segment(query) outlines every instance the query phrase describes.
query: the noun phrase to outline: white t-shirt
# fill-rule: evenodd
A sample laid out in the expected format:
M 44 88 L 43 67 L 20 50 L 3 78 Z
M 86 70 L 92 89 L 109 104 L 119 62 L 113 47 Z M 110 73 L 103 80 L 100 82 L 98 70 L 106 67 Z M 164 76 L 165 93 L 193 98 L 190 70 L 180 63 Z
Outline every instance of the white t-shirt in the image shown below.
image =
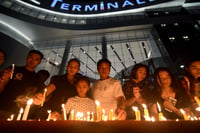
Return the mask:
M 68 99 L 65 105 L 66 112 L 67 114 L 70 113 L 71 110 L 74 110 L 75 114 L 76 112 L 80 112 L 84 113 L 84 116 L 88 115 L 87 114 L 87 112 L 94 113 L 96 113 L 96 107 L 94 102 L 95 101 L 89 98 L 83 98 L 76 96 L 74 97 L 72 97 Z
M 94 100 L 98 100 L 99 101 L 102 108 L 103 109 L 104 109 L 106 114 L 108 114 L 111 109 L 113 109 L 115 111 L 117 107 L 117 97 L 122 96 L 124 97 L 124 92 L 123 94 L 121 83 L 117 80 L 113 78 L 109 77 L 108 79 L 103 80 L 99 80 L 95 82 L 94 83 L 92 86 L 92 96 Z

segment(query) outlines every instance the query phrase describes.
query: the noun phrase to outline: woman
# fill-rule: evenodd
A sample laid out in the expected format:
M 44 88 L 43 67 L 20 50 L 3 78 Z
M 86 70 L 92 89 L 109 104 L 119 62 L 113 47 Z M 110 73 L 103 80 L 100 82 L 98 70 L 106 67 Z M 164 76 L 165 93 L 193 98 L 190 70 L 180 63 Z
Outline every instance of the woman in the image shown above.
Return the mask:
M 158 102 L 160 103 L 162 111 L 164 115 L 167 119 L 183 119 L 183 116 L 181 112 L 180 111 L 181 108 L 187 112 L 187 114 L 190 114 L 190 110 L 191 102 L 189 97 L 182 87 L 178 84 L 169 70 L 165 67 L 159 67 L 161 68 L 157 68 L 154 74 L 156 86 Z
M 152 85 L 147 81 L 147 80 L 149 73 L 148 67 L 146 65 L 142 64 L 136 64 L 133 68 L 131 72 L 130 79 L 131 80 L 126 81 L 123 86 L 123 91 L 126 98 L 126 103 L 125 101 L 127 114 L 127 119 L 135 119 L 135 117 L 134 113 L 132 109 L 132 106 L 135 106 L 139 107 L 139 108 L 142 112 L 143 110 L 142 104 L 146 104 L 151 105 L 149 104 L 154 102 L 152 100 L 151 91 L 149 87 Z
M 78 74 L 78 73 L 80 69 L 80 64 L 79 60 L 75 59 L 71 59 L 66 67 L 67 73 L 63 75 L 61 75 L 53 76 L 49 84 L 46 88 L 47 89 L 46 96 L 50 96 L 44 105 L 43 110 L 45 110 L 44 113 L 47 114 L 46 111 L 47 110 L 56 111 L 60 113 L 61 113 L 61 104 L 66 103 L 67 99 L 70 97 L 76 96 L 77 94 L 75 86 L 75 82 L 78 77 L 82 75 Z M 43 94 L 41 93 L 39 94 L 37 94 L 34 100 L 34 103 L 38 105 L 40 105 L 43 99 Z M 38 117 L 40 117 L 39 115 Z

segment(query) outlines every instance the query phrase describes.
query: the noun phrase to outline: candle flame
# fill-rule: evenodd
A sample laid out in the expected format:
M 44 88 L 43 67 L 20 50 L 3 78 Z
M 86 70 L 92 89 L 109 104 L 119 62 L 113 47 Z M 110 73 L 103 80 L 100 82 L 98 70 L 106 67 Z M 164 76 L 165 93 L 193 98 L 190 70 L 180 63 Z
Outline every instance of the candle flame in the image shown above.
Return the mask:
M 100 104 L 100 102 L 96 100 L 95 99 L 95 103 L 98 107 Z
M 200 107 L 198 107 L 197 106 L 196 111 L 200 111 Z
M 61 105 L 63 109 L 65 108 L 65 104 L 63 104 Z
M 185 114 L 185 111 L 182 109 L 180 109 L 180 112 L 183 114 Z
M 48 113 L 51 113 L 51 110 L 47 110 Z
M 31 105 L 33 103 L 33 99 L 29 99 L 27 102 L 28 105 Z
M 71 113 L 74 113 L 74 110 L 71 110 Z
M 158 102 L 157 103 L 158 111 L 161 112 L 161 108 Z
M 102 113 L 105 114 L 105 109 L 102 109 Z
M 20 109 L 19 113 L 22 114 L 23 112 L 23 108 L 20 108 Z
M 135 111 L 139 110 L 137 109 L 139 108 L 134 106 L 131 108 Z
M 143 108 L 146 109 L 147 109 L 147 108 L 146 104 L 142 104 Z

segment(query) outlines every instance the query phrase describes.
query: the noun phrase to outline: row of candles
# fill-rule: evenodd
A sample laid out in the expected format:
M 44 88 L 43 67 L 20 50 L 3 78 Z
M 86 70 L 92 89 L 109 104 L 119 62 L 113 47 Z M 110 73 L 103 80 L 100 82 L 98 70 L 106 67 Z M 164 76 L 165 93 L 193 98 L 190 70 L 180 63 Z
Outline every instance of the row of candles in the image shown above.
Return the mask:
M 99 121 L 104 120 L 102 121 L 113 120 L 117 120 L 117 117 L 115 117 L 113 109 L 110 110 L 108 116 L 104 114 L 106 114 L 104 109 L 102 109 L 102 108 L 99 101 L 95 101 L 96 105 L 96 117 L 94 116 L 94 112 L 87 112 L 86 116 L 85 117 L 83 112 L 76 112 L 76 114 L 75 115 L 75 110 L 71 110 L 70 114 L 70 118 L 67 119 L 67 115 L 65 107 L 65 103 L 61 105 L 63 112 L 63 119 L 66 120 L 78 120 L 91 121 L 95 121 L 93 120 Z M 16 119 L 17 120 L 27 120 L 27 119 L 32 102 L 33 104 L 33 99 L 29 99 L 27 102 L 27 104 L 24 110 L 22 109 L 24 108 L 20 108 L 20 110 Z M 144 104 L 142 104 L 142 105 L 144 109 L 144 119 L 147 121 L 155 121 L 155 118 L 150 116 L 147 106 Z M 158 111 L 158 120 L 161 121 L 165 121 L 167 120 L 164 116 L 161 110 L 159 103 L 157 103 Z M 141 113 L 137 106 L 133 106 L 132 108 L 135 113 L 136 120 L 140 121 L 141 119 Z M 184 120 L 190 120 L 189 117 L 192 120 L 198 120 L 197 118 L 193 118 L 187 115 L 183 109 L 180 109 L 180 112 L 183 114 Z M 51 119 L 51 110 L 49 110 L 47 111 L 48 115 L 47 121 L 50 121 Z M 198 108 L 200 108 L 200 101 L 196 96 L 195 99 L 197 102 L 199 106 Z M 7 120 L 11 121 L 14 117 L 13 113 Z M 54 120 L 56 120 L 55 118 Z
M 109 112 L 109 116 L 106 116 L 105 114 L 105 110 L 101 108 L 100 102 L 96 100 L 95 103 L 96 103 L 96 119 L 97 121 L 104 120 L 117 120 L 117 117 L 114 116 L 113 110 L 112 108 Z M 95 119 L 94 117 L 94 113 L 92 112 L 87 112 L 87 117 L 84 117 L 84 114 L 80 112 L 77 112 L 75 116 L 75 112 L 73 109 L 70 114 L 71 117 L 70 120 L 83 120 L 92 121 Z M 29 99 L 24 111 L 23 108 L 20 108 L 20 110 L 16 120 L 21 120 L 21 116 L 22 118 L 22 120 L 27 120 L 28 115 L 32 102 L 33 104 L 33 99 Z M 144 109 L 144 119 L 148 121 L 153 121 L 156 120 L 152 117 L 150 117 L 149 112 L 146 105 L 144 104 L 142 104 L 142 105 Z M 158 111 L 158 119 L 159 121 L 163 121 L 167 120 L 163 115 L 159 103 L 157 103 Z M 139 109 L 135 106 L 132 107 L 132 108 L 135 113 L 136 120 L 141 120 L 141 114 Z M 64 104 L 60 105 L 62 106 L 64 120 L 67 120 L 66 109 L 65 111 L 65 106 Z M 179 109 L 182 114 L 184 118 L 184 120 L 189 120 L 189 118 L 183 109 Z M 200 111 L 200 100 L 199 98 L 195 96 L 194 98 L 198 105 L 197 111 Z M 47 90 L 45 87 L 43 94 L 43 98 L 41 104 L 41 106 L 43 106 L 45 99 Z M 11 79 L 12 79 L 14 71 L 15 66 L 16 65 L 12 64 L 12 72 L 10 78 Z M 51 118 L 51 110 L 47 110 L 48 114 L 49 114 L 47 120 L 48 122 Z M 13 114 L 6 120 L 13 120 L 14 116 Z M 23 113 L 23 117 L 22 115 Z
M 92 121 L 96 120 L 98 121 L 105 120 L 103 121 L 110 120 L 116 120 L 119 118 L 115 117 L 113 109 L 112 108 L 109 112 L 109 116 L 106 116 L 105 110 L 101 108 L 100 102 L 96 100 L 95 102 L 96 106 L 96 117 L 94 117 L 94 112 L 87 112 L 87 117 L 84 117 L 84 114 L 80 112 L 76 112 L 76 115 L 74 110 L 71 110 L 70 115 L 70 120 L 83 120 Z M 21 116 L 22 118 L 22 120 L 27 120 L 27 119 L 32 102 L 33 104 L 33 99 L 29 99 L 25 108 L 25 110 L 24 111 L 21 107 L 16 120 L 21 120 Z M 148 109 L 146 105 L 145 104 L 141 104 L 144 109 L 144 119 L 147 121 L 155 121 L 155 119 L 154 117 L 150 117 Z M 163 115 L 159 103 L 157 103 L 158 113 L 158 119 L 159 121 L 163 121 L 167 120 Z M 132 108 L 135 113 L 136 120 L 141 120 L 141 113 L 137 106 L 133 106 Z M 64 120 L 67 120 L 67 115 L 66 111 L 65 106 L 63 103 L 61 106 L 62 107 Z M 195 109 L 198 111 L 200 111 L 200 100 L 196 95 L 194 98 L 198 105 L 199 106 Z M 189 118 L 183 109 L 179 109 L 182 114 L 184 118 L 184 120 L 189 120 Z M 41 105 L 42 107 L 45 100 L 47 90 L 45 87 L 43 94 L 43 99 L 41 103 Z M 47 120 L 48 122 L 51 118 L 51 110 L 47 110 L 48 116 Z M 13 120 L 14 116 L 13 114 L 6 120 Z M 191 119 L 198 119 L 196 118 L 192 118 L 191 116 Z M 23 113 L 23 117 L 22 115 Z

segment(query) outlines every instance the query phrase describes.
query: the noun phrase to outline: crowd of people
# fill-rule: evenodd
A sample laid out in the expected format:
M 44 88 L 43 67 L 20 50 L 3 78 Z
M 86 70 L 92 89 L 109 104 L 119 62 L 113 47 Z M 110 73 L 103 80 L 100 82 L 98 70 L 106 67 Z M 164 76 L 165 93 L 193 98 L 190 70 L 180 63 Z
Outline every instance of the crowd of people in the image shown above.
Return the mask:
M 84 76 L 79 73 L 80 67 L 80 61 L 77 59 L 73 59 L 69 60 L 66 69 L 67 72 L 63 75 L 58 75 L 52 76 L 48 85 L 47 86 L 44 82 L 49 78 L 50 74 L 47 70 L 41 70 L 36 73 L 35 69 L 40 63 L 43 58 L 43 54 L 39 51 L 35 50 L 31 50 L 28 54 L 26 60 L 26 64 L 23 66 L 11 66 L 5 69 L 0 72 L 0 119 L 7 119 L 12 114 L 17 114 L 20 108 L 25 107 L 28 99 L 32 98 L 33 102 L 28 119 L 47 119 L 48 115 L 47 111 L 51 110 L 52 114 L 50 119 L 56 119 L 60 120 L 63 119 L 63 109 L 61 105 L 64 104 L 65 106 L 67 116 L 70 120 L 72 111 L 78 112 L 82 112 L 86 115 L 88 112 L 92 112 L 95 116 L 97 113 L 95 101 L 97 101 L 101 104 L 101 108 L 105 111 L 105 115 L 109 115 L 108 113 L 112 110 L 116 119 L 119 120 L 132 120 L 136 119 L 135 113 L 132 107 L 135 106 L 144 114 L 144 104 L 149 111 L 149 115 L 158 120 L 158 114 L 160 110 L 167 119 L 173 120 L 178 119 L 184 119 L 183 114 L 180 109 L 184 110 L 187 115 L 199 117 L 200 116 L 200 112 L 196 109 L 199 105 L 195 99 L 195 97 L 200 98 L 200 59 L 193 60 L 187 63 L 185 67 L 185 75 L 174 76 L 168 67 L 160 67 L 156 69 L 153 75 L 153 80 L 149 80 L 150 78 L 149 69 L 147 65 L 139 63 L 134 65 L 131 71 L 130 78 L 122 84 L 119 80 L 110 77 L 111 63 L 108 59 L 100 59 L 97 63 L 97 68 L 100 78 L 92 83 L 89 77 Z M 5 59 L 4 54 L 0 52 L 0 59 Z M 145 118 L 141 114 L 143 121 Z M 156 106 L 159 104 L 161 109 Z M 45 98 L 44 95 L 44 90 L 45 92 Z

